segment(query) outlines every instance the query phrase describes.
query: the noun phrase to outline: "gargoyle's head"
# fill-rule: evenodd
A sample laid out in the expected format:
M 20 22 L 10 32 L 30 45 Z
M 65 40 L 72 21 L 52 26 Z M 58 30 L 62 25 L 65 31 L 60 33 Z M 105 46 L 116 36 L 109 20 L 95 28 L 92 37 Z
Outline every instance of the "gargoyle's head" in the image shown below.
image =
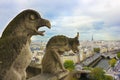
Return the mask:
M 33 35 L 39 35 L 43 36 L 45 31 L 38 31 L 39 28 L 45 26 L 47 26 L 49 29 L 51 26 L 51 25 L 49 21 L 45 19 L 42 18 L 39 13 L 33 10 L 27 9 L 29 10 L 25 10 L 16 16 L 8 25 L 4 31 L 2 35 L 3 36 L 7 36 L 14 35 L 12 36 L 17 35 L 26 35 L 31 37 Z
M 70 38 L 70 42 L 69 43 L 73 52 L 76 53 L 80 52 L 79 51 L 78 46 L 80 45 L 79 40 L 79 33 L 76 34 L 78 35 L 74 38 Z

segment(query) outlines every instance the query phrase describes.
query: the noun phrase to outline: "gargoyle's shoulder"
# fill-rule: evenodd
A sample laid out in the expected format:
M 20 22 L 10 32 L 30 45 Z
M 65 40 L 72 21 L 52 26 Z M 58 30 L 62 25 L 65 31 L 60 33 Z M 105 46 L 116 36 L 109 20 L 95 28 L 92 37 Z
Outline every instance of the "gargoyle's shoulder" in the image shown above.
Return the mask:
M 56 35 L 58 36 L 53 36 L 48 42 L 46 46 L 46 47 L 53 46 L 65 46 L 63 45 L 68 44 L 68 42 L 69 38 L 63 35 Z
M 58 36 L 54 36 L 48 41 L 51 41 L 58 40 L 56 41 L 65 40 L 69 38 L 63 35 L 56 35 Z

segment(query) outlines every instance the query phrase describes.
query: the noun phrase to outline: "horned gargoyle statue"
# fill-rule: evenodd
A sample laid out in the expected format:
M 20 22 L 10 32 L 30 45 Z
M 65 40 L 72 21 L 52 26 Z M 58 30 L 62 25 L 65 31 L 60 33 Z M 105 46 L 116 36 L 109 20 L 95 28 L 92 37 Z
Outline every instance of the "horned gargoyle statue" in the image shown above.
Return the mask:
M 60 72 L 64 72 L 63 73 L 67 71 L 64 67 L 62 62 L 60 58 L 60 55 L 64 53 L 66 51 L 70 51 L 71 49 L 74 53 L 78 53 L 79 51 L 78 47 L 79 45 L 79 39 L 78 41 L 79 37 L 79 33 L 76 34 L 78 35 L 74 38 L 70 38 L 63 35 L 58 35 L 51 38 L 48 42 L 46 46 L 46 49 L 45 54 L 42 61 L 42 73 L 44 73 L 56 75 L 58 76 Z

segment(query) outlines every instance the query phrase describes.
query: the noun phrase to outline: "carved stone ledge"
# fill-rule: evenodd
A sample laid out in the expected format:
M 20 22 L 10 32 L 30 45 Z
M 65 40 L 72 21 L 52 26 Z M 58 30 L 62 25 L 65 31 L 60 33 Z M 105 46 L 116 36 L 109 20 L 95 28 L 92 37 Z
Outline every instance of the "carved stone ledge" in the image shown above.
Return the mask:
M 67 72 L 60 72 L 60 73 L 56 75 L 50 74 L 41 74 L 36 76 L 29 79 L 27 80 L 62 80 L 60 79 L 64 80 L 64 79 L 69 73 L 69 71 L 65 71 Z

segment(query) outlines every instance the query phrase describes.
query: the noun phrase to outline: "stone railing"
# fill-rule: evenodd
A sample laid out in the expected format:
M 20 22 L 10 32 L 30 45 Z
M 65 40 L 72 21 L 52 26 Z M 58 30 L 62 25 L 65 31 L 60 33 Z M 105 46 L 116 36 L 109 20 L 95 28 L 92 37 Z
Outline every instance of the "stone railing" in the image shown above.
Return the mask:
M 64 79 L 68 76 L 69 72 L 70 71 L 65 71 L 67 72 L 61 72 L 56 75 L 50 74 L 40 74 L 36 76 L 29 79 L 27 80 L 66 80 Z

